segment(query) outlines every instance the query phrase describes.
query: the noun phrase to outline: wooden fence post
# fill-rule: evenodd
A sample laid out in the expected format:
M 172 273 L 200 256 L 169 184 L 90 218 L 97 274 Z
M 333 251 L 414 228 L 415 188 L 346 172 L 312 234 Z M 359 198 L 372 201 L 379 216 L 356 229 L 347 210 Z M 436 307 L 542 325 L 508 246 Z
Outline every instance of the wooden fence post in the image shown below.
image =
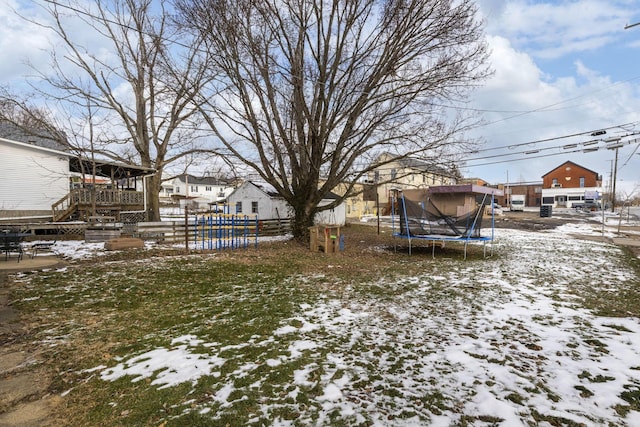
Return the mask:
M 188 213 L 188 206 L 185 202 L 185 219 L 184 223 L 185 231 L 185 250 L 188 255 L 189 253 L 189 234 Z

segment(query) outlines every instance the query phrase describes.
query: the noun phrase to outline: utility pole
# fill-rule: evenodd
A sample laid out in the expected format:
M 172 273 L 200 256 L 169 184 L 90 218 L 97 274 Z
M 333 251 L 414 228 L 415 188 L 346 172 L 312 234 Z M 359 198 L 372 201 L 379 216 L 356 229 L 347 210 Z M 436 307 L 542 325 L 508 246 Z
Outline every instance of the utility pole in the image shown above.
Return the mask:
M 618 147 L 616 147 L 615 150 L 615 157 L 613 171 L 612 187 L 611 202 L 612 203 L 611 210 L 612 213 L 615 212 L 616 194 L 616 185 L 617 173 L 618 151 Z
M 509 207 L 510 209 L 510 204 L 509 185 L 509 172 L 507 169 L 506 174 L 507 179 L 506 186 L 506 190 L 505 207 Z

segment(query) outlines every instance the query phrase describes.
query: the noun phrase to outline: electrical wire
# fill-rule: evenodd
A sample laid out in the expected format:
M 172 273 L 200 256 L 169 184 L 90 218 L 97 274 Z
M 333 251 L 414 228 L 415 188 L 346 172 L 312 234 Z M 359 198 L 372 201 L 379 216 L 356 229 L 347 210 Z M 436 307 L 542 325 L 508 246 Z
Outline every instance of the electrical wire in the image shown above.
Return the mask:
M 588 153 L 598 151 L 602 149 L 610 150 L 611 149 L 620 148 L 618 144 L 614 144 L 614 146 L 604 146 L 585 149 L 581 148 L 570 150 L 565 150 L 561 152 L 545 154 L 543 155 L 527 155 L 527 156 L 514 159 L 497 160 L 492 162 L 486 162 L 474 164 L 465 164 L 465 168 L 472 168 L 489 165 L 514 162 L 524 161 L 532 159 L 535 159 L 575 153 Z M 624 143 L 627 145 L 636 144 L 635 150 L 639 149 L 640 139 L 636 139 L 634 142 Z M 507 154 L 494 156 L 494 157 L 506 157 L 515 155 L 517 153 L 511 153 Z M 562 148 L 562 146 L 552 147 L 553 148 Z M 472 161 L 477 159 L 471 159 Z

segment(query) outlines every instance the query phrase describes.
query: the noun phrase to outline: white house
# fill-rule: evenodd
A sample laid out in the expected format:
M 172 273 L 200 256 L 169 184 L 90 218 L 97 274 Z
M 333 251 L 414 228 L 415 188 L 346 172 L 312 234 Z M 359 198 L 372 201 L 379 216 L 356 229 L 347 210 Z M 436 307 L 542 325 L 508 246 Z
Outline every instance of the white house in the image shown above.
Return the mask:
M 228 196 L 226 200 L 231 213 L 256 214 L 260 220 L 266 219 L 290 218 L 290 208 L 287 202 L 273 190 L 264 185 L 257 185 L 250 181 L 245 181 Z
M 227 182 L 218 178 L 206 176 L 204 177 L 198 177 L 188 174 L 183 174 L 163 183 L 160 195 L 161 200 L 170 201 L 189 201 L 196 204 L 200 207 L 206 208 L 209 204 L 224 200 L 228 196 L 233 192 L 234 187 Z
M 382 153 L 376 160 L 377 166 L 372 171 L 368 173 L 365 184 L 375 185 L 379 202 L 381 206 L 390 206 L 393 189 L 426 189 L 431 186 L 452 185 L 457 183 L 457 173 L 454 168 L 450 170 L 436 163 L 423 161 L 419 159 L 408 157 L 400 157 L 387 153 Z
M 0 218 L 7 218 L 41 216 L 51 216 L 52 204 L 69 193 L 70 171 L 69 160 L 70 154 L 54 149 L 4 138 L 0 138 Z
M 292 214 L 292 210 L 290 206 L 283 198 L 267 185 L 263 184 L 259 185 L 250 181 L 246 181 L 233 191 L 227 199 L 230 213 L 235 213 L 256 214 L 260 220 L 266 219 L 291 218 Z M 343 202 L 333 209 L 323 211 L 317 214 L 315 219 L 315 223 L 342 225 L 346 224 L 346 207 Z M 330 194 L 327 198 L 322 200 L 319 205 L 325 206 L 335 201 L 338 196 L 334 194 Z

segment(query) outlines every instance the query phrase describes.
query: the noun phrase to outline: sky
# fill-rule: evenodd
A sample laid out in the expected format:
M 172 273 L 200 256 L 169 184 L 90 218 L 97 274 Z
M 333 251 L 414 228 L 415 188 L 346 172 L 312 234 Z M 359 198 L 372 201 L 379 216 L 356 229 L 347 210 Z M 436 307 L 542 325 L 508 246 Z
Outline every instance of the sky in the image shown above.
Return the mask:
M 615 408 L 629 404 L 622 398 L 625 392 L 639 389 L 640 325 L 637 318 L 598 316 L 583 307 L 575 296 L 576 286 L 584 286 L 604 294 L 635 285 L 637 277 L 632 268 L 620 262 L 621 249 L 609 243 L 578 239 L 575 235 L 600 235 L 600 225 L 586 219 L 548 231 L 534 232 L 510 229 L 496 229 L 495 258 L 484 263 L 436 258 L 440 270 L 434 275 L 382 278 L 369 286 L 392 289 L 395 297 L 380 304 L 378 292 L 360 292 L 348 286 L 333 294 L 329 285 L 319 299 L 302 303 L 292 317 L 283 317 L 276 329 L 233 343 L 217 342 L 202 334 L 218 322 L 205 317 L 206 329 L 189 322 L 192 332 L 170 333 L 159 327 L 160 338 L 133 347 L 139 350 L 77 373 L 78 384 L 95 377 L 105 381 L 126 381 L 133 387 L 153 387 L 161 389 L 196 383 L 204 377 L 212 377 L 209 390 L 202 398 L 185 392 L 185 402 L 178 406 L 184 415 L 192 410 L 215 418 L 246 409 L 245 397 L 260 389 L 260 412 L 277 426 L 293 426 L 292 422 L 279 417 L 285 407 L 298 415 L 297 425 L 367 424 L 377 426 L 414 426 L 418 425 L 445 426 L 461 423 L 463 417 L 498 418 L 503 426 L 526 426 L 542 415 L 564 420 L 564 424 L 628 426 L 637 424 L 637 412 L 622 414 Z M 57 250 L 66 257 L 90 258 L 102 252 L 104 248 L 79 241 L 56 242 Z M 56 290 L 71 294 L 77 291 L 77 271 L 72 265 L 58 272 L 69 276 L 69 286 Z M 474 304 L 462 296 L 472 287 L 482 287 Z M 237 286 L 239 303 L 256 297 Z M 428 405 L 428 396 L 442 396 L 444 406 Z M 61 332 L 53 327 L 44 342 L 54 342 Z M 33 274 L 18 275 L 21 286 L 28 286 Z M 282 389 L 268 386 L 275 377 L 288 385 Z M 613 219 L 604 232 L 611 237 L 618 223 Z M 79 392 L 72 381 L 62 396 Z M 166 259 L 156 258 L 154 268 L 161 268 Z M 312 397 L 310 401 L 295 399 L 299 393 Z M 251 357 L 243 353 L 243 348 L 251 348 Z M 283 374 L 271 377 L 271 369 Z M 104 274 L 119 274 L 115 269 Z
M 624 28 L 640 21 L 640 9 L 636 0 L 477 0 L 481 19 L 485 22 L 486 41 L 490 51 L 490 64 L 493 76 L 474 92 L 468 102 L 454 107 L 473 115 L 483 122 L 466 136 L 482 142 L 475 153 L 467 153 L 462 171 L 465 176 L 482 178 L 492 184 L 541 180 L 541 176 L 569 159 L 602 175 L 605 187 L 610 183 L 616 151 L 605 148 L 616 143 L 599 141 L 590 146 L 581 144 L 595 139 L 589 134 L 599 130 L 607 130 L 601 138 L 621 137 L 622 147 L 618 148 L 617 185 L 622 192 L 631 193 L 640 182 L 637 133 L 640 129 L 640 70 L 637 59 L 640 54 L 640 26 Z M 0 83 L 18 88 L 34 73 L 26 64 L 45 70 L 49 59 L 50 41 L 44 30 L 15 16 L 14 10 L 41 22 L 42 13 L 37 6 L 45 1 L 0 0 Z M 91 43 L 91 33 L 86 33 L 87 44 Z M 600 148 L 584 154 L 586 148 Z
M 624 28 L 640 21 L 640 9 L 636 0 L 621 0 L 540 1 L 532 0 L 479 0 L 478 5 L 484 21 L 493 75 L 484 85 L 475 92 L 466 107 L 479 110 L 483 125 L 474 130 L 473 135 L 485 142 L 478 153 L 471 153 L 463 172 L 466 176 L 480 177 L 492 183 L 505 182 L 540 181 L 543 175 L 566 161 L 570 160 L 601 174 L 606 185 L 610 178 L 616 150 L 603 148 L 614 143 L 581 144 L 596 139 L 590 135 L 593 131 L 608 130 L 601 138 L 622 137 L 623 142 L 633 140 L 637 136 L 626 136 L 640 131 L 640 70 L 638 59 L 640 52 L 640 26 Z M 630 192 L 640 180 L 640 156 L 636 156 L 637 142 L 618 148 L 617 185 Z M 599 150 L 585 153 L 581 150 L 602 146 Z M 565 136 L 581 134 L 570 138 Z

